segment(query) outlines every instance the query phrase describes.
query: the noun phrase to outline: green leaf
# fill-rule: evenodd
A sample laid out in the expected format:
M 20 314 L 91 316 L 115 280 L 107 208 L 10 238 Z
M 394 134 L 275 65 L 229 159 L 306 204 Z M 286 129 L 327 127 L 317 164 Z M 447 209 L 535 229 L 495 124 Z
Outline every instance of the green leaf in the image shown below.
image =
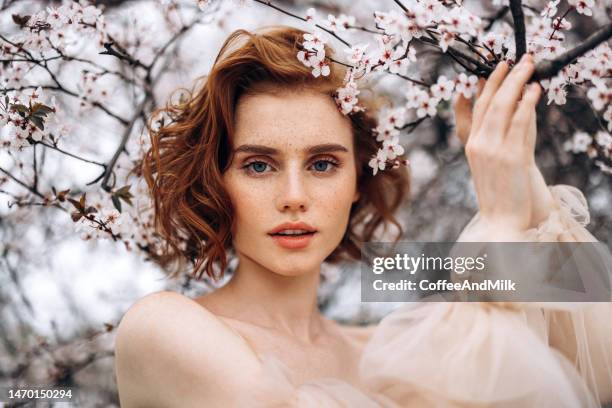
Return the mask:
M 44 131 L 44 124 L 43 119 L 37 116 L 31 116 L 30 119 L 35 125 L 37 127 L 42 131 Z
M 84 209 L 80 202 L 69 197 L 67 199 L 78 211 L 82 212 Z
M 22 104 L 12 104 L 11 107 L 11 109 L 23 114 L 29 114 L 29 110 L 28 107 Z
M 79 221 L 82 217 L 83 216 L 82 213 L 78 212 L 72 212 L 71 215 L 71 219 L 75 222 Z
M 121 196 L 120 198 L 124 201 L 129 205 L 131 206 L 133 205 L 131 200 L 132 196 L 131 195 L 128 197 Z
M 121 202 L 118 196 L 113 194 L 111 197 L 113 204 L 117 210 L 121 213 L 122 211 L 121 206 Z
M 113 197 L 116 197 L 124 201 L 129 205 L 132 206 L 132 201 L 130 200 L 134 197 L 132 194 L 129 190 L 131 187 L 131 185 L 127 185 L 122 187 L 115 191 Z
M 51 107 L 45 105 L 41 103 L 37 103 L 33 105 L 31 110 L 33 115 L 34 114 L 38 114 L 45 115 L 50 113 L 55 112 L 55 109 Z
M 127 192 L 129 192 L 131 185 L 126 185 L 116 190 L 115 194 L 121 195 Z
M 17 14 L 12 14 L 12 16 L 13 22 L 21 27 L 23 27 L 28 21 L 31 17 L 30 15 L 22 16 L 21 16 Z
M 62 202 L 66 201 L 66 197 L 67 195 L 70 191 L 70 189 L 66 189 L 66 190 L 61 191 L 57 194 L 56 195 L 59 201 Z

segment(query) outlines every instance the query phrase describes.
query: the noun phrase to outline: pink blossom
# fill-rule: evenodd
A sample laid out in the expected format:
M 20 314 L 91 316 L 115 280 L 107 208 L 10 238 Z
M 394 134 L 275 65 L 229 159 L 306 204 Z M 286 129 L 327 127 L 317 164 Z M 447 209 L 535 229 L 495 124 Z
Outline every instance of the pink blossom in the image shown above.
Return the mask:
M 373 175 L 376 175 L 379 170 L 384 170 L 386 166 L 387 155 L 384 149 L 379 149 L 376 155 L 372 156 L 372 157 L 368 163 L 369 167 L 373 168 Z
M 461 73 L 456 77 L 455 82 L 455 90 L 460 93 L 464 94 L 464 97 L 469 98 L 477 92 L 478 86 L 478 77 L 474 75 L 467 76 L 465 73 Z
M 430 87 L 431 94 L 437 98 L 443 99 L 449 101 L 452 97 L 453 91 L 455 87 L 455 82 L 447 79 L 446 76 L 442 75 L 438 79 L 436 83 Z
M 594 5 L 594 0 L 568 0 L 568 4 L 573 5 L 578 13 L 583 14 L 588 16 L 592 16 L 592 9 L 591 9 Z

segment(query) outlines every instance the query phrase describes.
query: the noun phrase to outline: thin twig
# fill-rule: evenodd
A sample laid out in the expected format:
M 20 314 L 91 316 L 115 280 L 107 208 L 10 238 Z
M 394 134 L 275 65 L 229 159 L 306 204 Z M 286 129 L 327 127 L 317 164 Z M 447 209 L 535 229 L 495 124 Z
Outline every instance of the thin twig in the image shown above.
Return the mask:
M 281 8 L 273 4 L 268 0 L 253 0 L 256 2 L 272 8 L 282 13 L 305 22 L 307 21 L 306 18 L 297 15 Z M 318 24 L 315 25 L 315 26 L 326 32 L 341 42 L 345 45 L 350 48 L 351 44 L 339 36 L 334 32 Z
M 102 188 L 107 191 L 111 191 L 112 187 L 108 184 L 114 167 L 125 147 L 130 136 L 132 130 L 136 122 L 140 116 L 144 111 L 146 104 L 150 101 L 146 96 L 139 106 L 136 111 L 125 130 L 122 136 L 120 143 L 114 153 L 106 168 L 102 182 Z
M 1 167 L 0 166 L 0 171 L 10 178 L 18 184 L 25 188 L 32 193 L 37 196 L 44 199 L 46 197 L 41 193 L 35 188 L 20 180 L 14 176 L 8 171 Z
M 492 16 L 488 18 L 485 19 L 489 21 L 488 23 L 484 28 L 485 32 L 489 31 L 494 24 L 496 22 L 504 18 L 504 17 L 507 13 L 509 11 L 509 7 L 507 6 L 503 6 L 497 13 Z
M 55 145 L 51 145 L 47 143 L 42 141 L 35 142 L 35 146 L 39 144 L 44 146 L 48 148 L 59 152 L 60 153 L 79 160 L 88 163 L 97 165 L 106 168 L 106 164 L 98 162 L 93 160 L 87 159 L 84 158 L 64 150 L 60 148 Z

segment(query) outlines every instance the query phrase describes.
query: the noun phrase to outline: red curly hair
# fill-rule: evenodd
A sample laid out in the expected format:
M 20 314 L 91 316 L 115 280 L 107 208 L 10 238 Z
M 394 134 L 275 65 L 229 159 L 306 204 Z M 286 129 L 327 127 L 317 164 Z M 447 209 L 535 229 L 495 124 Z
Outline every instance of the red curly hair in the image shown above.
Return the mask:
M 296 28 L 278 26 L 252 32 L 236 30 L 225 41 L 209 74 L 202 78 L 203 84 L 197 91 L 184 93 L 178 102 L 169 101 L 166 107 L 155 111 L 147 124 L 152 145 L 143 158 L 141 169 L 149 188 L 154 206 L 156 231 L 163 238 L 164 246 L 152 257 L 167 270 L 172 270 L 171 276 L 182 270 L 187 260 L 191 263 L 193 275 L 198 279 L 205 273 L 215 279 L 214 265 L 219 264 L 222 275 L 228 263 L 227 254 L 232 242 L 233 207 L 222 181 L 222 175 L 231 161 L 231 142 L 234 129 L 235 109 L 239 98 L 246 93 L 266 92 L 265 83 L 282 88 L 308 88 L 328 95 L 333 98 L 337 88 L 342 87 L 346 69 L 339 64 L 331 64 L 331 75 L 315 78 L 311 73 L 311 69 L 303 65 L 296 56 L 305 32 Z M 408 171 L 403 167 L 383 171 L 374 177 L 367 161 L 379 150 L 373 131 L 377 123 L 367 110 L 349 115 L 353 130 L 359 199 L 351 208 L 348 227 L 339 245 L 325 261 L 335 262 L 345 259 L 361 259 L 361 242 L 372 240 L 379 226 L 391 223 L 399 229 L 396 241 L 404 234 L 394 214 L 409 192 Z M 326 48 L 326 55 L 333 55 L 331 49 Z

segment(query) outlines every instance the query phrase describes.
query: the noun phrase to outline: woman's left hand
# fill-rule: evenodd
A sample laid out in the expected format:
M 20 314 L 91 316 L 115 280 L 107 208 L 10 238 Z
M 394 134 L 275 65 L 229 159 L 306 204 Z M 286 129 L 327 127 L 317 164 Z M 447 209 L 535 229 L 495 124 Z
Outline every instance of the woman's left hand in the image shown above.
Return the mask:
M 521 131 L 528 133 L 522 139 L 527 145 L 526 150 L 530 156 L 528 160 L 528 167 L 531 200 L 531 219 L 529 225 L 532 229 L 549 217 L 550 212 L 557 208 L 556 204 L 540 171 L 535 162 L 535 144 L 537 132 L 535 105 L 528 111 L 517 112 L 519 105 L 516 100 L 502 93 L 510 87 L 503 85 L 511 85 L 516 89 L 522 89 L 526 83 L 517 76 L 508 75 L 509 69 L 505 62 L 498 67 L 486 83 L 482 78 L 479 84 L 479 91 L 476 97 L 474 109 L 472 109 L 472 101 L 459 94 L 455 103 L 456 133 L 461 142 L 466 146 L 471 136 L 483 130 L 481 126 L 485 124 L 487 134 L 504 133 L 512 129 L 500 129 L 508 124 L 514 125 L 523 124 Z M 495 111 L 507 117 L 493 118 L 491 107 L 495 100 Z M 534 69 L 531 55 L 527 57 L 530 68 Z M 479 142 L 486 143 L 483 137 Z M 508 84 L 508 80 L 514 83 Z

